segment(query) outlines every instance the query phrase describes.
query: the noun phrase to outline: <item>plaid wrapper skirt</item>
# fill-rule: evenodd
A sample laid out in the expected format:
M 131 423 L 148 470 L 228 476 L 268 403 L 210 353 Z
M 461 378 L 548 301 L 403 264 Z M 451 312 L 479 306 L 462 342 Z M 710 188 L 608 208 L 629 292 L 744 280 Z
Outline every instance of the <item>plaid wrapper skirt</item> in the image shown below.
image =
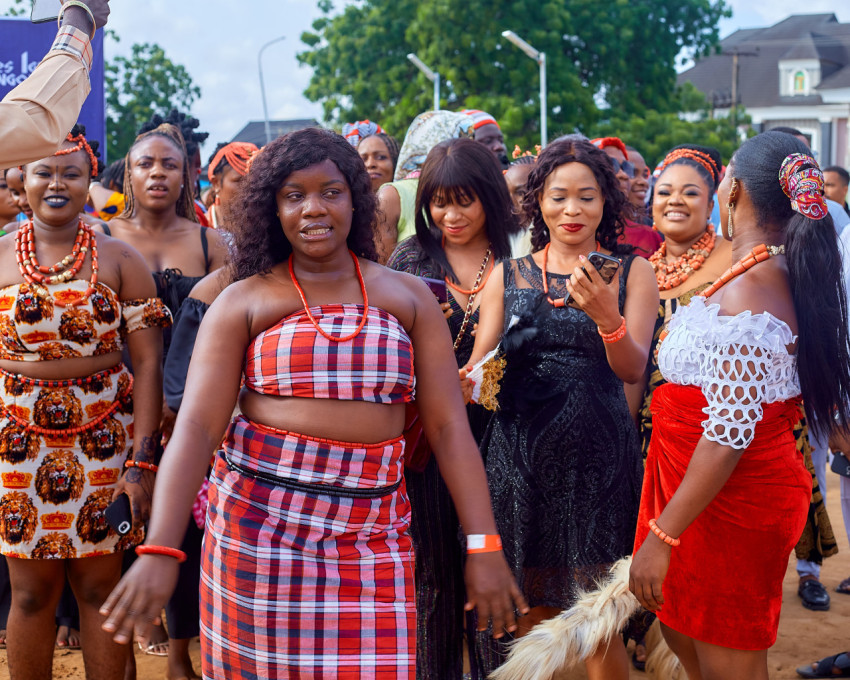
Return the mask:
M 415 601 L 413 587 L 413 554 L 409 533 L 410 509 L 403 478 L 403 439 L 368 445 L 325 440 L 267 428 L 239 416 L 232 422 L 212 472 L 201 579 L 201 642 L 204 679 L 353 678 L 412 679 L 415 675 Z

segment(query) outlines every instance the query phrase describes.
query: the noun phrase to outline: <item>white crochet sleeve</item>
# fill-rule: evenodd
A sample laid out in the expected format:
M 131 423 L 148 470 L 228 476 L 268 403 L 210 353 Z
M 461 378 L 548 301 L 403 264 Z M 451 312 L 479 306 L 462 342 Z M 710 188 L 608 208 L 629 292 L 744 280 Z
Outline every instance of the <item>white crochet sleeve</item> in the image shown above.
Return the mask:
M 765 346 L 745 341 L 713 346 L 705 355 L 703 391 L 709 405 L 704 410 L 708 418 L 702 424 L 705 438 L 736 449 L 746 449 L 754 438 L 756 424 L 763 418 L 762 404 L 766 402 L 768 384 L 773 364 L 773 352 Z

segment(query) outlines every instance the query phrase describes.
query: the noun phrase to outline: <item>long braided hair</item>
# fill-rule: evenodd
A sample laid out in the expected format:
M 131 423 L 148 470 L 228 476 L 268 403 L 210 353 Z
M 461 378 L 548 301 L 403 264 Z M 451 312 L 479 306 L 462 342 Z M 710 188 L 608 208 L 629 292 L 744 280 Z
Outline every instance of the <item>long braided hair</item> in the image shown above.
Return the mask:
M 188 159 L 185 142 L 179 128 L 169 123 L 164 123 L 151 130 L 137 136 L 125 157 L 124 185 L 123 192 L 126 198 L 125 207 L 121 217 L 132 217 L 135 211 L 135 198 L 132 187 L 130 172 L 132 151 L 141 142 L 154 136 L 161 136 L 169 140 L 180 150 L 183 162 L 182 177 L 183 188 L 177 202 L 176 209 L 177 215 L 193 222 L 198 222 L 194 206 L 194 201 L 191 189 L 192 185 L 192 180 L 190 176 Z

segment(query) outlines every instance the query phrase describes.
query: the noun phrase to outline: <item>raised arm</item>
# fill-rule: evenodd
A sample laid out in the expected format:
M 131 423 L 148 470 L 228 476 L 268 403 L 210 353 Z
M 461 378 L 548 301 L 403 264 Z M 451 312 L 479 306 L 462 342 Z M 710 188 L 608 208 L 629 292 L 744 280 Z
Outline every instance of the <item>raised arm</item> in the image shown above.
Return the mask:
M 626 335 L 617 341 L 605 344 L 608 362 L 615 374 L 625 383 L 637 383 L 644 377 L 659 301 L 657 282 L 650 264 L 642 258 L 636 257 L 632 263 L 626 287 L 626 299 L 622 316 L 626 324 Z M 575 267 L 572 277 L 567 283 L 568 291 L 603 333 L 612 333 L 619 328 L 622 321 L 618 303 L 618 282 L 621 272 L 607 285 L 593 266 Z
M 82 105 L 90 90 L 89 74 L 92 58 L 90 39 L 95 29 L 86 11 L 73 5 L 65 10 L 61 28 L 50 50 L 32 74 L 5 97 L 0 104 L 0 167 L 13 167 L 51 155 L 59 147 L 78 118 Z M 85 0 L 93 15 L 97 26 L 105 25 L 109 12 L 108 0 Z
M 469 426 L 459 386 L 450 334 L 439 307 L 429 289 L 422 282 L 410 281 L 416 295 L 416 318 L 410 333 L 414 348 L 417 395 L 416 399 L 425 432 L 457 510 L 465 534 L 497 534 L 483 462 Z M 495 637 L 501 637 L 503 630 L 515 630 L 514 607 L 524 612 L 527 606 L 515 583 L 501 552 L 470 554 L 467 559 L 466 574 L 468 600 L 467 609 L 477 607 L 482 631 L 491 618 Z

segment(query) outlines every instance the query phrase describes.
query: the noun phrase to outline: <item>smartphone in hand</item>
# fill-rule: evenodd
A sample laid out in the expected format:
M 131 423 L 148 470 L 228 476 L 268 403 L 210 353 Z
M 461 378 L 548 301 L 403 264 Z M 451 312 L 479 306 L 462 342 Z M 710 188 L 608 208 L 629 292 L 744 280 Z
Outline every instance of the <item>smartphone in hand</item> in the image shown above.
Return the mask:
M 448 302 L 448 290 L 445 281 L 426 277 L 421 277 L 435 295 L 440 304 Z
M 129 533 L 132 528 L 132 513 L 129 498 L 126 493 L 123 493 L 105 509 L 104 513 L 107 521 L 118 534 L 123 536 Z
M 597 251 L 592 251 L 588 257 L 588 262 L 597 270 L 605 284 L 610 284 L 617 272 L 621 264 L 619 260 L 615 257 L 601 253 Z M 578 308 L 577 304 L 568 294 L 564 301 L 566 305 L 574 308 Z
M 62 0 L 33 0 L 33 4 L 31 14 L 31 23 L 40 23 L 56 21 L 61 10 L 62 4 Z

